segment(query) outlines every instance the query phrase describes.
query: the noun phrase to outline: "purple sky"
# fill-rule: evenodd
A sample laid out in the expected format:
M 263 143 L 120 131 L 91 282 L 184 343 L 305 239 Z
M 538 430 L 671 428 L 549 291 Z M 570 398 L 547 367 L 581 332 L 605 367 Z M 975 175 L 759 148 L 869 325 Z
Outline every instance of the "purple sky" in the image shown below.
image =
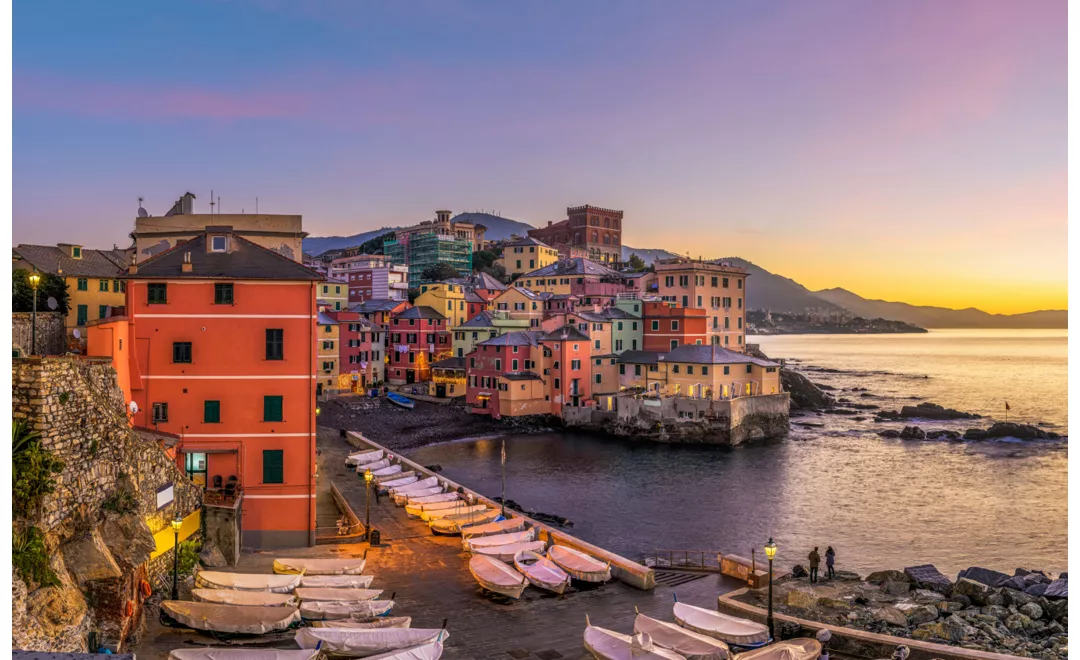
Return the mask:
M 14 241 L 125 246 L 140 195 L 152 214 L 162 214 L 183 191 L 195 191 L 202 209 L 212 187 L 228 212 L 253 209 L 258 195 L 262 212 L 301 213 L 311 235 L 348 234 L 430 218 L 434 209 L 490 210 L 537 225 L 563 218 L 566 206 L 588 203 L 626 210 L 625 243 L 707 256 L 742 256 L 815 289 L 840 285 L 865 296 L 1004 312 L 1066 307 L 1067 39 L 1065 2 L 931 1 L 482 3 L 449 1 L 400 3 L 308 2 L 61 3 L 41 0 L 14 6 Z

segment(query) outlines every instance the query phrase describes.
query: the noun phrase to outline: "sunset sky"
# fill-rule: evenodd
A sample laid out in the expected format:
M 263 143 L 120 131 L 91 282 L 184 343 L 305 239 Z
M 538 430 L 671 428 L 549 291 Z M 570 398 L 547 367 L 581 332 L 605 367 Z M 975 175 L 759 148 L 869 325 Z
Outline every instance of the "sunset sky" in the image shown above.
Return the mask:
M 705 256 L 740 256 L 813 289 L 839 286 L 872 298 L 1009 313 L 1067 307 L 1067 7 L 1065 1 L 937 1 L 473 2 L 453 1 L 56 2 L 37 0 L 14 4 L 14 242 L 79 242 L 91 247 L 127 246 L 139 195 L 155 216 L 190 189 L 202 210 L 212 188 L 228 212 L 259 211 L 301 214 L 311 235 L 343 235 L 430 219 L 435 208 L 497 210 L 503 216 L 539 225 L 564 218 L 566 206 L 588 203 L 625 210 L 625 244 Z

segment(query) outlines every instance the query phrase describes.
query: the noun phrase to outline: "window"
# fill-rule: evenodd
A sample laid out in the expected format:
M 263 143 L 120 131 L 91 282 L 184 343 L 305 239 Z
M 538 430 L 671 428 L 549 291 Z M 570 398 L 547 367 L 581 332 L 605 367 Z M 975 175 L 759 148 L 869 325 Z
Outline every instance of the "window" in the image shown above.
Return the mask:
M 598 350 L 602 347 L 600 345 L 601 343 L 599 339 L 598 339 L 594 341 L 594 348 Z
M 77 283 L 77 290 L 82 291 L 88 291 L 88 282 L 87 278 L 78 278 Z
M 214 300 L 214 304 L 220 304 L 231 305 L 234 301 L 234 285 L 230 283 L 215 283 Z
M 709 370 L 708 366 L 702 366 L 701 371 L 702 376 L 706 376 L 709 374 Z
M 152 403 L 152 419 L 154 423 L 163 422 L 168 422 L 168 403 Z
M 619 371 L 620 375 L 625 375 L 626 371 L 625 368 L 626 364 L 620 364 L 619 367 Z
M 671 330 L 674 331 L 678 331 L 679 329 L 679 322 L 676 320 L 672 320 L 671 323 Z
M 659 321 L 657 320 L 653 320 L 652 323 L 652 328 L 650 328 L 654 331 L 658 331 L 659 329 Z
M 109 292 L 109 280 L 105 279 L 101 279 L 103 280 L 99 280 L 99 292 Z
M 113 280 L 113 292 L 116 293 L 120 292 L 120 280 Z
M 688 286 L 689 278 L 689 276 L 683 275 L 679 277 L 679 285 L 682 286 Z
M 598 373 L 596 373 L 594 379 L 595 377 L 595 384 L 601 384 L 602 380 L 602 375 Z
M 600 366 L 602 365 L 602 361 L 600 358 L 596 358 L 594 363 L 596 366 Z
M 81 259 L 81 247 L 77 246 L 72 246 L 72 257 L 75 259 Z
M 714 277 L 711 278 L 711 286 L 713 287 L 717 287 L 718 285 L 718 278 L 714 276 Z
M 341 292 L 341 287 L 339 286 L 335 286 L 335 292 L 336 294 L 340 294 Z
M 88 318 L 88 305 L 78 305 L 77 310 L 77 325 L 81 326 L 86 325 Z
M 266 343 L 266 360 L 283 360 L 283 329 L 268 329 L 265 331 Z
M 263 483 L 272 484 L 279 484 L 284 483 L 283 478 L 283 450 L 263 450 Z
M 163 283 L 151 283 L 147 285 L 148 304 L 166 304 L 167 300 L 167 284 Z
M 471 357 L 470 360 L 470 368 L 475 368 L 476 366 L 476 361 L 475 357 Z
M 670 349 L 674 349 L 678 347 L 680 341 L 676 340 L 670 340 Z
M 729 375 L 730 373 L 730 368 L 729 366 L 725 366 L 723 367 L 724 373 L 724 375 Z
M 212 400 L 206 400 L 204 403 L 204 423 L 220 423 L 220 401 Z
M 571 370 L 580 370 L 581 366 L 581 361 L 579 360 L 572 360 L 571 363 Z
M 173 342 L 173 363 L 192 363 L 192 342 Z
M 672 372 L 676 374 L 680 373 L 680 366 L 676 364 L 672 366 Z
M 640 376 L 641 374 L 641 365 L 635 365 L 635 376 Z
M 728 288 L 729 286 L 729 278 L 725 277 L 722 280 L 722 284 L 723 288 Z
M 692 365 L 688 365 L 687 368 L 687 374 L 689 375 L 693 375 L 694 372 L 693 367 Z
M 742 317 L 738 317 L 737 320 L 737 326 L 740 330 L 743 326 L 743 321 Z
M 740 278 L 738 281 L 737 279 L 737 288 L 741 290 L 743 287 L 743 282 Z
M 226 236 L 211 236 L 211 251 L 216 252 L 226 252 Z
M 501 359 L 495 359 L 495 370 L 500 371 L 501 371 L 501 367 L 502 363 L 501 364 Z
M 665 279 L 665 286 L 670 287 L 674 286 L 674 277 L 672 276 L 666 276 Z
M 273 422 L 279 422 L 283 421 L 283 397 L 278 394 L 273 396 L 264 396 L 264 421 Z
M 746 367 L 746 372 L 747 374 L 751 374 L 752 372 L 752 366 L 751 364 L 747 364 Z
M 512 371 L 516 372 L 517 371 L 518 371 L 519 366 L 519 362 L 517 359 L 513 359 L 511 365 L 512 363 Z

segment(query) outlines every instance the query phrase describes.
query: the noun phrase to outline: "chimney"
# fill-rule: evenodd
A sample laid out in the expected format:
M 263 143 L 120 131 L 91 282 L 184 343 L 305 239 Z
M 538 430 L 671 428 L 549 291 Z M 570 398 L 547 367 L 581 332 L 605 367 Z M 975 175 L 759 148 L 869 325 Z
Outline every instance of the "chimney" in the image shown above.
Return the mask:
M 185 252 L 183 261 L 182 266 L 182 273 L 191 273 L 193 268 L 191 260 L 191 252 Z
M 128 274 L 137 274 L 137 268 L 136 261 L 137 255 L 133 250 L 131 257 L 131 262 L 128 268 Z
M 550 226 L 554 223 L 551 221 L 547 221 L 547 226 Z

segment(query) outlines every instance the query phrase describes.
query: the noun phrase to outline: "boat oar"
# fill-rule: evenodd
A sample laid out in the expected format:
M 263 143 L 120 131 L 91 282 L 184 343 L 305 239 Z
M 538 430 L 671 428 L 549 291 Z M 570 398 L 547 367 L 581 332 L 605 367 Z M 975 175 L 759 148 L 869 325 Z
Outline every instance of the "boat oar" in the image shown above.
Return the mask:
M 678 602 L 677 593 L 673 592 L 674 601 L 677 602 Z

